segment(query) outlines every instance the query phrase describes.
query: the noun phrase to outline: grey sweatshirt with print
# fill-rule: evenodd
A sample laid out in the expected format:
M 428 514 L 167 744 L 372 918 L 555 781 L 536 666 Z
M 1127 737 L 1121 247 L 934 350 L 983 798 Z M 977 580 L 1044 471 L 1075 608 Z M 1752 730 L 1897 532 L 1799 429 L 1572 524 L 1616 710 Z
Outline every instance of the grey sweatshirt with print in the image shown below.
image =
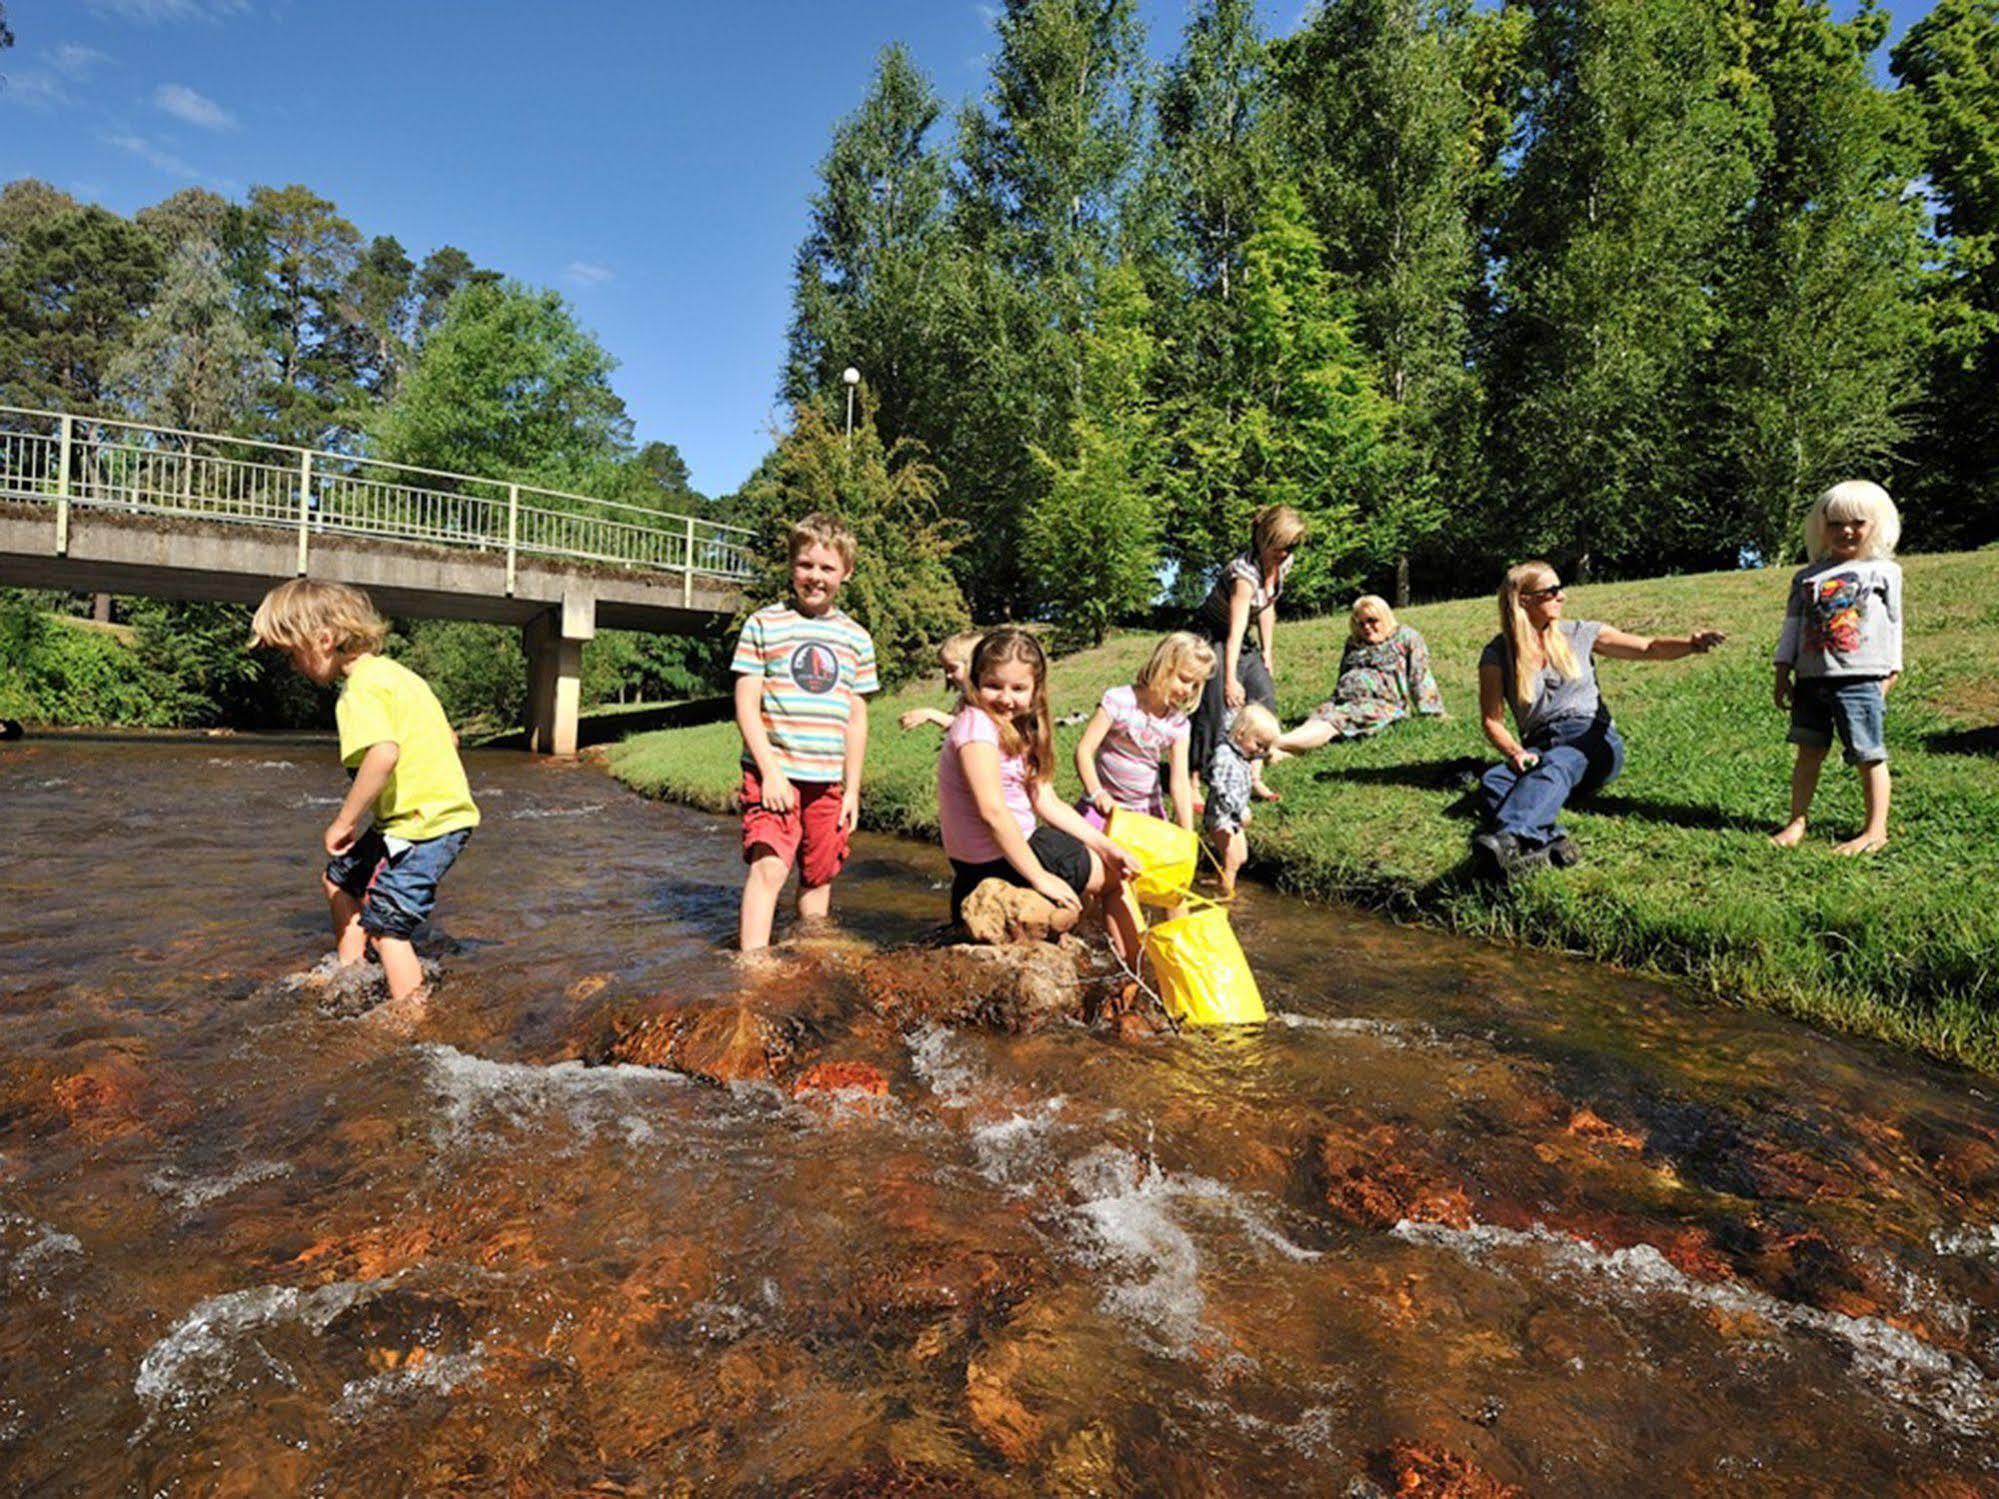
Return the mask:
M 1902 577 L 1900 566 L 1886 558 L 1817 562 L 1798 571 L 1792 579 L 1783 627 L 1774 657 L 1776 665 L 1793 667 L 1796 678 L 1881 678 L 1903 670 Z

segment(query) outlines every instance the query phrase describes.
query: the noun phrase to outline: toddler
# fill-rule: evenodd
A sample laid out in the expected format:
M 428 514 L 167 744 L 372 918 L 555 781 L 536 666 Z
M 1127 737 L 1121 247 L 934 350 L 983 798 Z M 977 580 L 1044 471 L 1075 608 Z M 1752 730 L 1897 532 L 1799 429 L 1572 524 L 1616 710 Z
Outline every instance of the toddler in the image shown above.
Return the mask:
M 1208 792 L 1204 815 L 1205 827 L 1220 849 L 1222 859 L 1221 890 L 1224 897 L 1234 893 L 1237 876 L 1247 857 L 1246 823 L 1251 819 L 1250 806 L 1260 765 L 1269 755 L 1282 731 L 1273 713 L 1259 704 L 1249 703 L 1233 714 L 1214 750 L 1206 772 Z

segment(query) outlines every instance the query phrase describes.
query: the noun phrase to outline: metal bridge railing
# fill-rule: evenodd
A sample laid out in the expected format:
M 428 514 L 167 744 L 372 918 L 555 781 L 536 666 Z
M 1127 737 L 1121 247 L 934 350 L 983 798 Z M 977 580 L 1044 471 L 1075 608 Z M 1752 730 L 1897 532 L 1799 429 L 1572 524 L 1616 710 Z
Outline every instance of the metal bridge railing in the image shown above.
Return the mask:
M 375 461 L 360 457 L 111 419 L 0 406 L 0 500 L 47 504 L 56 511 L 56 552 L 67 552 L 70 513 L 77 508 L 286 528 L 297 535 L 297 572 L 305 574 L 312 535 L 339 534 L 504 553 L 507 593 L 513 592 L 517 558 L 523 555 L 680 575 L 688 599 L 697 575 L 737 581 L 751 577 L 753 532 L 716 522 L 499 480 Z

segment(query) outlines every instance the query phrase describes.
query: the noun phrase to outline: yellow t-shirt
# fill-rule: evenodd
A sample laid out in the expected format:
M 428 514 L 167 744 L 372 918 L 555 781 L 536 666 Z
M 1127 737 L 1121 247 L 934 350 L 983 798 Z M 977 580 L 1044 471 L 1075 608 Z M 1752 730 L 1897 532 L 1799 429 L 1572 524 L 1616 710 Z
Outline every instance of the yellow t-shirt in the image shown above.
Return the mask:
M 353 771 L 374 744 L 392 740 L 400 748 L 397 762 L 374 806 L 375 827 L 383 834 L 415 842 L 474 827 L 481 821 L 448 722 L 433 692 L 421 677 L 389 658 L 371 654 L 355 659 L 344 678 L 335 709 L 342 763 Z

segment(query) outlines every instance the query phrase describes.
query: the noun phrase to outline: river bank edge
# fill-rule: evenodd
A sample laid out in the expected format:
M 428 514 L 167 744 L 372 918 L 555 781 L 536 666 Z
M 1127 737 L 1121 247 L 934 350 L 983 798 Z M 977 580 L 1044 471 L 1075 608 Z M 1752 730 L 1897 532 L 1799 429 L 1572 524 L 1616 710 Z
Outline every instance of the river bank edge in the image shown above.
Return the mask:
M 1711 1001 L 1764 1009 L 1847 1035 L 1999 1077 L 1999 1027 L 1976 1005 L 1935 1017 L 1911 1015 L 1870 995 L 1823 984 L 1761 984 L 1732 957 L 1663 932 L 1623 933 L 1613 942 L 1601 940 L 1617 913 L 1593 909 L 1562 897 L 1558 873 L 1539 874 L 1499 892 L 1478 884 L 1466 873 L 1431 889 L 1373 868 L 1302 858 L 1296 848 L 1264 848 L 1254 853 L 1241 878 L 1321 906 L 1348 906 L 1397 921 L 1523 949 L 1545 951 L 1672 983 L 1690 985 Z M 735 815 L 734 794 L 696 780 L 675 781 L 635 768 L 625 743 L 594 748 L 586 756 L 637 795 L 718 815 Z M 911 817 L 893 802 L 880 811 L 863 800 L 861 828 L 934 847 L 940 836 L 934 820 Z M 1653 961 L 1632 963 L 1621 957 L 1635 934 L 1653 950 Z

